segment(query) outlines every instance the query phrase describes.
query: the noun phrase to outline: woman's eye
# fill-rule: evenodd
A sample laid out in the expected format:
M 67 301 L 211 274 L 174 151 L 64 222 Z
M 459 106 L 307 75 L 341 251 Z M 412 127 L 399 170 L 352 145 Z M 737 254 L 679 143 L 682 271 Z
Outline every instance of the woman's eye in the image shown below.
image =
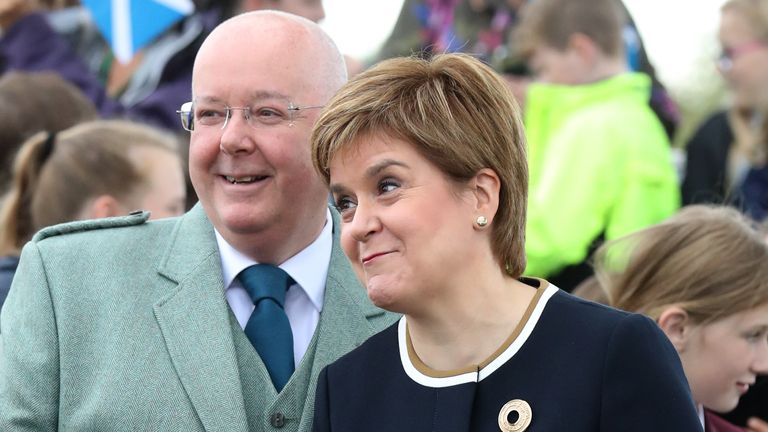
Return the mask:
M 399 183 L 392 179 L 384 179 L 379 183 L 378 188 L 380 193 L 386 193 L 391 192 L 398 188 L 399 187 Z
M 350 210 L 355 208 L 357 206 L 356 205 L 350 198 L 346 197 L 342 197 L 338 199 L 337 198 L 335 206 L 337 210 L 341 213 L 343 213 Z
M 762 330 L 756 330 L 758 331 L 753 331 L 748 333 L 745 335 L 746 339 L 750 340 L 751 341 L 757 341 L 761 340 L 766 337 L 766 331 Z

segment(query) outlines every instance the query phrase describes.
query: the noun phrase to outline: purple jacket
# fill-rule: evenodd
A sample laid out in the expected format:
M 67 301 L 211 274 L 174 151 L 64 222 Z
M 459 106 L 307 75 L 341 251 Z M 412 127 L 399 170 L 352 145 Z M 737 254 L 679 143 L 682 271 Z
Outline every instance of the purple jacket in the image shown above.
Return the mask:
M 123 106 L 117 101 L 108 97 L 97 76 L 89 69 L 66 39 L 52 28 L 43 14 L 35 13 L 22 18 L 7 30 L 0 39 L 0 73 L 16 70 L 31 72 L 52 71 L 56 72 L 81 89 L 95 104 L 103 117 L 124 117 L 173 130 L 180 130 L 181 126 L 175 111 L 185 102 L 191 99 L 191 81 L 194 58 L 201 42 L 218 21 L 218 11 L 211 11 L 203 17 L 204 29 L 196 40 L 178 52 L 164 65 L 157 65 L 163 68 L 160 84 L 143 100 L 131 106 Z
M 705 425 L 705 432 L 744 432 L 744 429 L 738 427 L 721 418 L 713 413 L 707 410 L 704 411 Z

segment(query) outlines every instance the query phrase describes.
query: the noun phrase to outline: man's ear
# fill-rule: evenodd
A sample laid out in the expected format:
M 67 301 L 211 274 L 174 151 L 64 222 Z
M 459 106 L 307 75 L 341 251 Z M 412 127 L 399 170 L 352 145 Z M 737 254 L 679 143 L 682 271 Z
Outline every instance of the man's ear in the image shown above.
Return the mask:
M 482 216 L 486 217 L 489 223 L 492 221 L 499 207 L 499 196 L 501 184 L 499 176 L 491 168 L 483 168 L 477 172 L 473 178 L 469 182 L 470 191 L 474 200 L 476 216 Z
M 657 320 L 659 326 L 666 335 L 678 352 L 684 352 L 691 334 L 693 324 L 687 312 L 683 309 L 677 306 L 671 306 L 664 309 Z

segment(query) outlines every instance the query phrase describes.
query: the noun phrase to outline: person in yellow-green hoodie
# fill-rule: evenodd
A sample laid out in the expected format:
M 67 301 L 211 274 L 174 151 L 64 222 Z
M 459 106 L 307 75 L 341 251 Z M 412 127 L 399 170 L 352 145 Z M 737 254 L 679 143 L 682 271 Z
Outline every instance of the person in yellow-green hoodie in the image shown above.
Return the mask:
M 659 222 L 674 213 L 680 205 L 679 189 L 668 139 L 663 127 L 648 105 L 651 94 L 651 79 L 644 74 L 629 72 L 626 64 L 622 34 L 625 18 L 617 0 L 534 0 L 525 7 L 514 41 L 527 59 L 537 81 L 527 88 L 525 120 L 529 149 L 530 182 L 526 238 L 527 274 L 546 278 L 568 292 L 592 273 L 587 261 L 590 254 L 602 241 L 612 239 Z

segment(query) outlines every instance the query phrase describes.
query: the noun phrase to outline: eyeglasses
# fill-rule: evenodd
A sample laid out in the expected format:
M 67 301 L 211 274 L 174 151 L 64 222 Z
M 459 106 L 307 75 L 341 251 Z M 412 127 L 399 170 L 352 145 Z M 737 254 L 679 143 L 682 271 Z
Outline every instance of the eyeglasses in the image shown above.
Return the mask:
M 733 66 L 734 61 L 739 57 L 743 55 L 766 47 L 766 43 L 758 40 L 754 40 L 731 47 L 724 48 L 716 60 L 718 68 L 719 68 L 723 71 L 729 71 Z
M 231 107 L 220 102 L 208 101 L 193 101 L 184 103 L 178 111 L 183 128 L 188 131 L 205 128 L 213 128 L 224 129 L 232 117 L 234 111 L 242 111 L 246 122 L 253 128 L 271 127 L 287 123 L 291 127 L 293 123 L 299 117 L 302 110 L 322 108 L 322 105 L 300 107 L 287 100 L 277 99 L 259 100 L 251 106 L 237 107 Z

